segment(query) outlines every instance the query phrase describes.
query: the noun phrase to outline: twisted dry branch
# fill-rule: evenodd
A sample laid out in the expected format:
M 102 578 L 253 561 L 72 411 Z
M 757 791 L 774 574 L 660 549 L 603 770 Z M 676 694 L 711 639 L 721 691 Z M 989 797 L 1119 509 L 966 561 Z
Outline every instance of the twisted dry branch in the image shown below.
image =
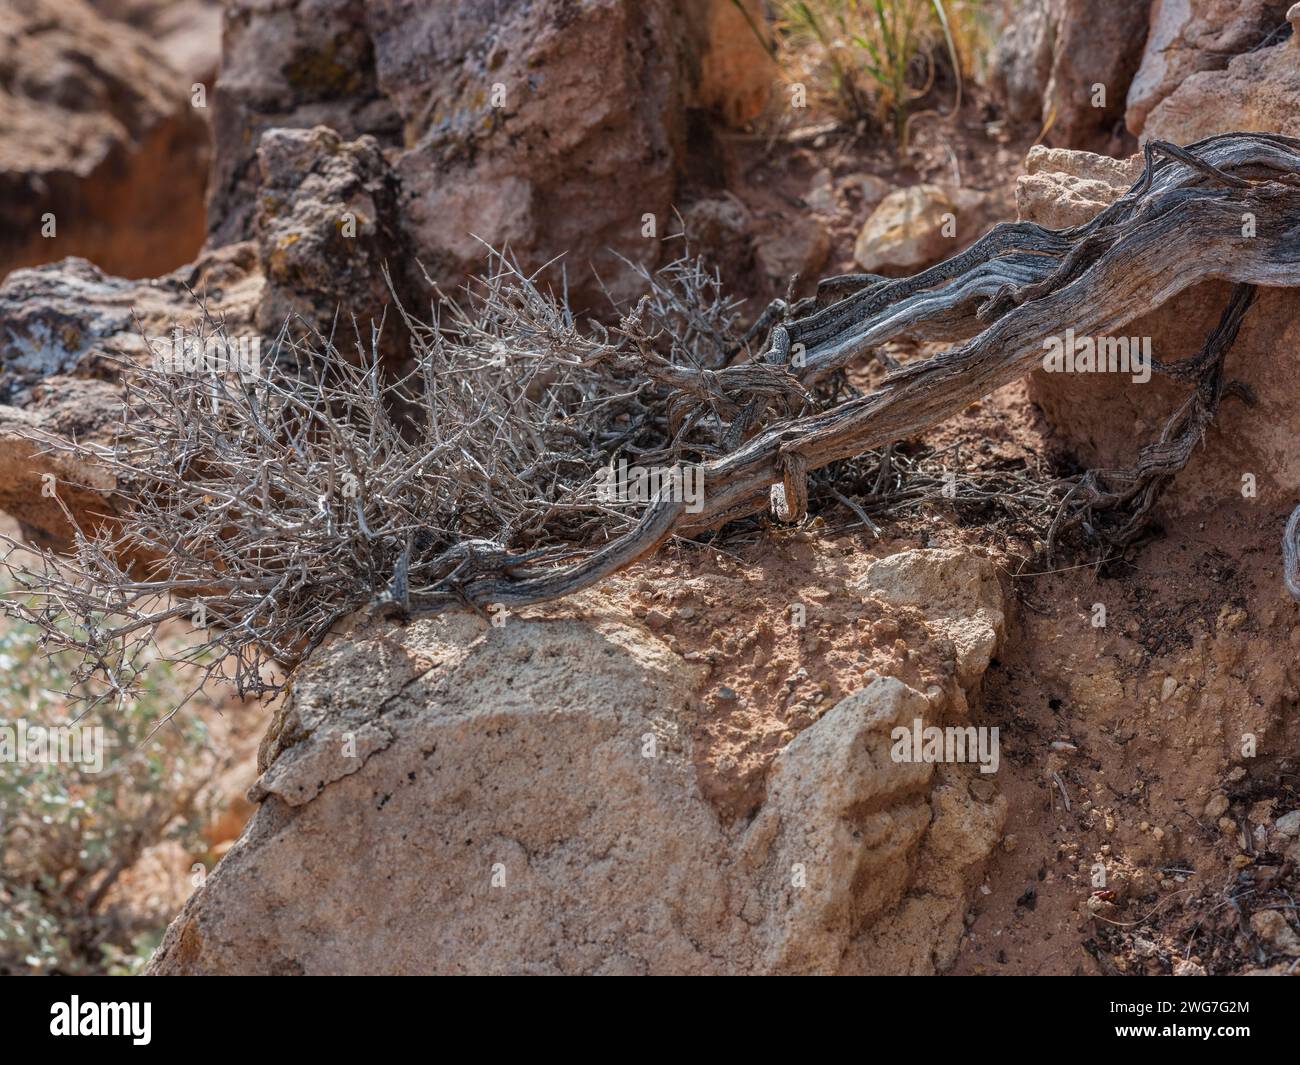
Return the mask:
M 778 483 L 787 499 L 807 498 L 802 482 L 808 471 L 917 434 L 1032 370 L 1041 360 L 1045 340 L 1071 326 L 1078 335 L 1109 336 L 1198 283 L 1220 279 L 1241 286 L 1199 360 L 1213 371 L 1174 423 L 1179 444 L 1147 454 L 1129 489 L 1105 493 L 1094 479 L 1079 490 L 1089 507 L 1115 504 L 1141 494 L 1148 506 L 1159 486 L 1182 465 L 1216 409 L 1221 392 L 1218 369 L 1253 298 L 1250 286 L 1300 286 L 1300 140 L 1265 134 L 1229 134 L 1184 147 L 1149 141 L 1144 172 L 1127 193 L 1085 225 L 1057 232 L 1030 223 L 1000 224 L 964 253 L 915 276 L 893 281 L 867 277 L 856 294 L 819 308 L 815 298 L 791 309 L 791 319 L 775 326 L 757 359 L 809 387 L 885 342 L 903 337 L 930 340 L 969 335 L 970 339 L 936 356 L 895 370 L 875 392 L 818 413 L 778 422 L 703 466 L 706 502 L 701 513 L 689 514 L 681 500 L 658 499 L 647 508 L 636 527 L 577 564 L 507 577 L 489 574 L 412 597 L 412 610 L 435 610 L 459 601 L 524 605 L 567 595 L 657 550 L 671 535 L 696 533 L 763 510 Z M 710 372 L 714 389 L 731 396 L 753 367 L 744 363 Z M 641 324 L 635 313 L 623 322 L 624 332 L 637 337 Z M 854 283 L 848 278 L 828 288 L 840 292 Z M 1246 219 L 1253 219 L 1253 236 L 1244 236 Z M 1294 556 L 1294 529 L 1286 539 Z
M 874 496 L 898 500 L 918 490 L 895 485 L 891 449 L 1036 368 L 1051 336 L 1111 336 L 1196 283 L 1223 279 L 1236 285 L 1223 319 L 1194 358 L 1153 368 L 1194 388 L 1132 470 L 1093 471 L 1068 487 L 1051 534 L 1077 523 L 1116 545 L 1132 541 L 1161 489 L 1186 462 L 1232 387 L 1223 362 L 1259 286 L 1300 286 L 1300 140 L 1260 134 L 1232 134 L 1189 146 L 1148 143 L 1144 173 L 1126 194 L 1085 225 L 1056 232 L 1028 222 L 997 226 L 962 254 L 907 279 L 855 275 L 823 281 L 815 298 L 774 304 L 745 339 L 735 340 L 736 306 L 696 261 L 684 258 L 645 278 L 649 292 L 613 329 L 581 330 L 567 307 L 498 255 L 464 306 L 448 305 L 427 325 L 406 315 L 414 367 L 394 379 L 357 328 L 356 357 L 343 356 L 331 336 L 306 345 L 281 334 L 270 369 L 247 380 L 129 368 L 120 431 L 112 446 L 48 439 L 43 444 L 104 467 L 119 485 L 111 519 L 77 532 L 72 558 L 43 557 L 43 572 L 13 572 L 19 597 L 12 611 L 42 628 L 52 644 L 81 652 L 84 678 L 107 678 L 111 698 L 128 697 L 159 624 L 195 614 L 174 597 L 195 598 L 207 640 L 191 650 L 211 668 L 230 661 L 241 693 L 274 690 L 263 669 L 270 658 L 291 666 L 308 654 L 339 618 L 360 608 L 420 614 L 460 604 L 521 606 L 569 595 L 657 550 L 670 536 L 699 534 L 772 507 L 780 521 L 799 521 L 813 499 L 830 494 L 872 528 L 868 512 L 837 491 L 826 468 L 882 448 Z M 611 503 L 596 492 L 602 470 L 623 455 L 643 464 L 698 464 L 704 491 L 699 507 L 663 490 L 636 515 L 640 500 Z M 901 338 L 957 343 L 934 357 L 893 368 L 870 395 L 845 390 L 844 368 Z M 1299 509 L 1283 538 L 1287 587 L 1300 599 Z

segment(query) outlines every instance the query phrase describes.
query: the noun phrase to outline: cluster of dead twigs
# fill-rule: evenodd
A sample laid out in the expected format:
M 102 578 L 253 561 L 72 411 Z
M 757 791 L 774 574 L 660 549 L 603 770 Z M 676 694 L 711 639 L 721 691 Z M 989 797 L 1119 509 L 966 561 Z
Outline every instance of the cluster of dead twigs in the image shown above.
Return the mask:
M 192 653 L 249 693 L 272 689 L 267 664 L 298 662 L 341 616 L 362 608 L 415 613 L 454 605 L 529 604 L 569 594 L 657 549 L 667 538 L 714 530 L 772 507 L 783 521 L 802 521 L 812 502 L 843 507 L 871 530 L 875 516 L 924 498 L 952 498 L 947 478 L 910 464 L 894 447 L 1034 368 L 1046 338 L 1071 325 L 1080 334 L 1108 335 L 1193 284 L 1216 277 L 1237 284 L 1221 323 L 1197 356 L 1156 370 L 1189 382 L 1193 392 L 1131 470 L 1094 471 L 1078 479 L 1025 478 L 1011 489 L 965 483 L 962 498 L 1046 515 L 1051 541 L 1073 526 L 1113 545 L 1132 542 L 1163 485 L 1184 465 L 1231 387 L 1222 365 L 1258 285 L 1300 285 L 1292 231 L 1300 213 L 1300 140 L 1236 133 L 1185 148 L 1149 143 L 1144 174 L 1127 194 L 1084 226 L 1057 232 L 1027 222 L 998 226 L 963 254 L 911 278 L 831 278 L 811 300 L 778 302 L 743 338 L 720 279 L 688 256 L 643 277 L 647 293 L 614 327 L 579 323 L 566 303 L 497 255 L 460 304 L 441 303 L 424 322 L 398 309 L 413 342 L 409 366 L 381 366 L 376 330 L 355 329 L 351 353 L 335 336 L 279 337 L 263 370 L 243 377 L 123 365 L 124 409 L 116 438 L 104 444 L 43 440 L 109 470 L 117 480 L 116 518 L 78 528 L 73 554 L 14 569 L 13 611 L 44 629 L 53 645 L 74 648 L 113 697 L 130 695 L 159 624 L 187 617 L 206 633 Z M 664 490 L 645 506 L 595 491 L 602 471 L 619 458 L 640 466 L 697 466 L 705 488 L 701 507 Z M 958 342 L 937 356 L 892 368 L 879 389 L 862 395 L 845 386 L 843 369 L 898 340 Z M 1300 597 L 1296 517 L 1286 535 L 1288 582 Z M 1254 215 L 1258 237 L 1242 239 L 1242 213 Z M 854 466 L 856 490 L 834 474 Z

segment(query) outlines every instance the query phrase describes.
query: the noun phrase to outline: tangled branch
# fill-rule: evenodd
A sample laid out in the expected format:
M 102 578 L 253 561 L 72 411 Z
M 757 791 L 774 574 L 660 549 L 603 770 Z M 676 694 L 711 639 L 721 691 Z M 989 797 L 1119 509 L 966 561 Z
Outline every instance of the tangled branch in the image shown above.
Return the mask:
M 390 381 L 380 365 L 376 327 L 346 355 L 324 336 L 307 345 L 283 331 L 266 366 L 244 377 L 124 365 L 125 399 L 116 439 L 102 447 L 48 438 L 43 445 L 92 460 L 117 478 L 116 518 L 78 525 L 72 558 L 44 554 L 39 572 L 17 569 L 15 611 L 82 655 L 85 675 L 107 679 L 110 697 L 131 692 L 159 624 L 187 617 L 206 634 L 193 651 L 251 694 L 274 689 L 269 664 L 299 662 L 341 616 L 362 609 L 416 614 L 458 604 L 519 606 L 567 595 L 654 551 L 670 536 L 696 534 L 772 508 L 779 520 L 798 521 L 819 496 L 846 506 L 873 529 L 868 507 L 887 507 L 933 490 L 934 482 L 903 484 L 892 448 L 1028 372 L 1066 323 L 1082 335 L 1107 336 L 1198 282 L 1221 278 L 1237 285 L 1222 321 L 1195 358 L 1153 368 L 1194 387 L 1132 471 L 1094 471 L 1077 480 L 1034 485 L 1023 498 L 1059 508 L 1051 535 L 1078 524 L 1113 544 L 1132 541 L 1163 486 L 1185 463 L 1234 385 L 1223 377 L 1224 360 L 1259 285 L 1300 285 L 1300 140 L 1260 134 L 1232 134 L 1189 146 L 1148 143 L 1144 174 L 1124 196 L 1085 225 L 1057 232 L 1027 222 L 998 226 L 961 255 L 912 277 L 892 280 L 865 275 L 828 279 L 808 301 L 775 303 L 744 338 L 735 336 L 737 313 L 717 278 L 688 256 L 643 279 L 648 293 L 611 328 L 579 325 L 567 305 L 498 255 L 461 304 L 441 303 L 427 324 L 400 312 L 413 339 L 409 373 Z M 603 473 L 618 462 L 698 470 L 705 492 L 693 507 L 670 476 L 650 499 L 601 494 Z M 959 342 L 935 357 L 892 368 L 879 388 L 865 396 L 845 387 L 843 369 L 898 339 Z M 855 501 L 838 488 L 833 472 L 874 453 L 874 487 Z M 1284 537 L 1288 588 L 1300 598 L 1297 516 Z M 1254 215 L 1258 237 L 1242 237 L 1242 215 Z

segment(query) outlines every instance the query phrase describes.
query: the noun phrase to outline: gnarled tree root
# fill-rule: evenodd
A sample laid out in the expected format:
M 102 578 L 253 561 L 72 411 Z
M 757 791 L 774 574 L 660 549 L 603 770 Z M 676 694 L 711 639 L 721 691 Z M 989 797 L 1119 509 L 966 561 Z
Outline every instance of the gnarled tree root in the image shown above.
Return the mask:
M 793 305 L 754 359 L 682 381 L 681 390 L 723 399 L 753 423 L 766 397 L 752 394 L 756 362 L 766 375 L 788 375 L 790 393 L 812 385 L 888 340 L 906 337 L 928 340 L 968 339 L 934 357 L 896 369 L 876 391 L 815 414 L 776 421 L 703 467 L 705 498 L 702 513 L 687 513 L 683 502 L 661 498 L 650 504 L 634 529 L 574 565 L 539 570 L 503 563 L 410 591 L 411 610 L 435 610 L 454 603 L 524 605 L 567 595 L 658 549 L 669 536 L 701 532 L 767 508 L 772 486 L 782 484 L 790 515 L 801 516 L 808 471 L 920 433 L 1035 368 L 1042 358 L 1045 340 L 1072 327 L 1077 335 L 1111 336 L 1195 284 L 1222 279 L 1238 285 L 1224 319 L 1196 359 L 1165 370 L 1197 381 L 1196 392 L 1171 419 L 1160 442 L 1143 452 L 1135 471 L 1084 477 L 1062 520 L 1134 502 L 1137 510 L 1116 535 L 1129 538 L 1161 487 L 1183 464 L 1218 408 L 1223 358 L 1253 298 L 1253 286 L 1300 286 L 1300 139 L 1241 133 L 1214 137 L 1185 148 L 1158 142 L 1147 144 L 1144 174 L 1123 197 L 1083 226 L 1056 232 L 1031 223 L 1000 224 L 965 252 L 913 277 L 890 281 L 866 278 L 855 293 L 821 308 L 814 300 Z M 1300 600 L 1300 564 L 1296 563 L 1297 519 L 1293 516 L 1286 535 L 1288 587 Z M 623 328 L 634 337 L 639 324 L 634 313 Z M 1242 235 L 1246 218 L 1253 219 L 1253 236 Z

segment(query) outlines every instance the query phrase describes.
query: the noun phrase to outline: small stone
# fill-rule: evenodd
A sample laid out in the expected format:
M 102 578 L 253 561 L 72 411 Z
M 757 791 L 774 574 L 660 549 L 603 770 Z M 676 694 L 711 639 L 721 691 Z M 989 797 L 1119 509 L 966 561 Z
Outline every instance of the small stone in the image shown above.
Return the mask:
M 721 686 L 716 693 L 716 697 L 719 701 L 726 702 L 733 702 L 738 699 L 738 695 L 736 691 L 726 686 Z
M 659 631 L 667 627 L 670 620 L 666 614 L 656 609 L 651 609 L 646 615 L 645 621 L 648 627 L 654 631 Z
M 1177 680 L 1171 676 L 1166 676 L 1162 682 L 1160 702 L 1167 702 L 1173 695 L 1177 689 L 1178 685 Z
M 1133 941 L 1133 950 L 1136 955 L 1143 958 L 1149 958 L 1154 956 L 1157 951 L 1157 946 L 1153 941 L 1140 937 L 1135 937 Z
M 1189 959 L 1185 959 L 1177 962 L 1172 973 L 1176 976 L 1190 977 L 1191 976 L 1206 976 L 1207 973 L 1204 967 L 1196 962 Z
M 1225 814 L 1229 807 L 1229 801 L 1225 794 L 1219 793 L 1211 798 L 1206 804 L 1204 811 L 1204 816 L 1208 819 L 1213 820 L 1217 820 Z
M 1284 836 L 1291 837 L 1300 837 L 1300 810 L 1294 810 L 1277 818 L 1274 827 L 1277 832 Z
M 1274 949 L 1289 956 L 1300 956 L 1300 937 L 1289 925 L 1279 910 L 1260 910 L 1251 915 L 1250 926 L 1257 936 Z

